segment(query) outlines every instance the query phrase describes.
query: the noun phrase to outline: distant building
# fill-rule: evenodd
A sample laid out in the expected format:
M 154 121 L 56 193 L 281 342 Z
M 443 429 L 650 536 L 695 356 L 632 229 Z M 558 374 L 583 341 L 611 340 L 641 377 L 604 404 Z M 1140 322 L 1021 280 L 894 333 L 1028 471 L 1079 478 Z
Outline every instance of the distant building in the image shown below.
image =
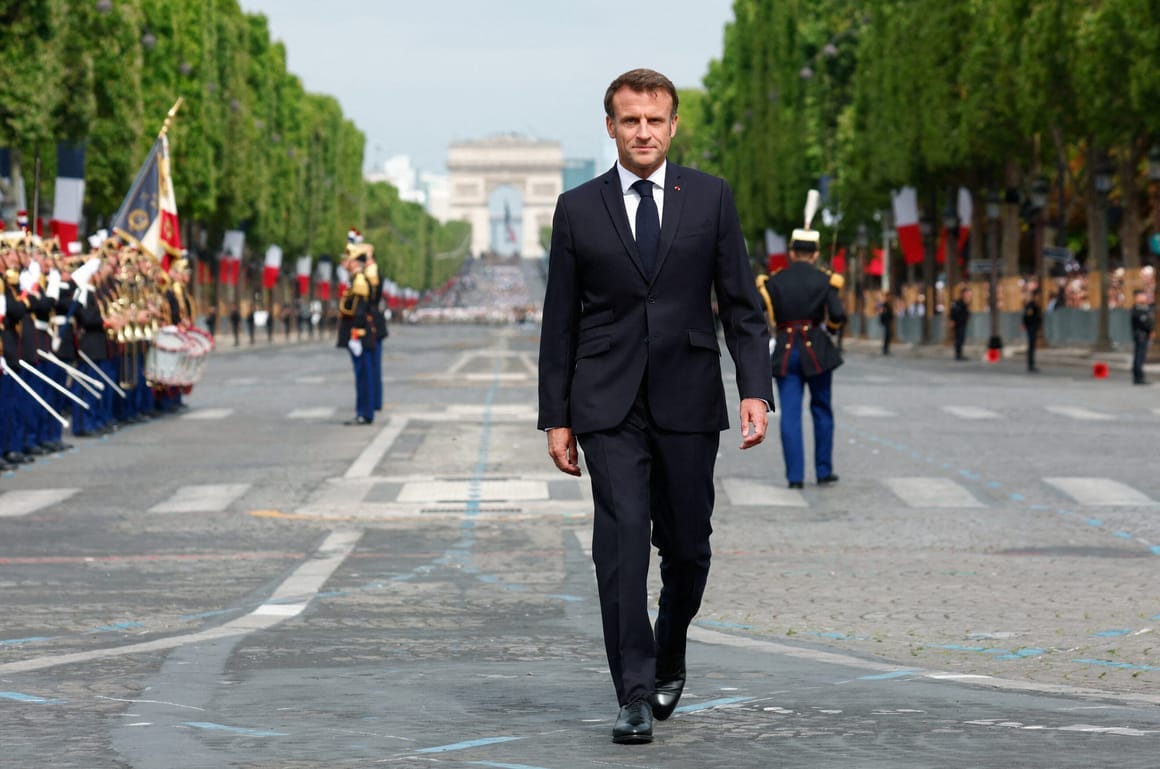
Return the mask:
M 563 171 L 563 187 L 565 191 L 569 190 L 596 177 L 596 162 L 592 159 L 565 159 Z
M 396 155 L 391 157 L 384 163 L 382 171 L 369 172 L 365 176 L 365 180 L 372 183 L 386 182 L 397 188 L 401 200 L 420 204 L 432 216 L 442 223 L 448 221 L 449 215 L 448 175 L 415 170 L 410 157 L 405 155 Z

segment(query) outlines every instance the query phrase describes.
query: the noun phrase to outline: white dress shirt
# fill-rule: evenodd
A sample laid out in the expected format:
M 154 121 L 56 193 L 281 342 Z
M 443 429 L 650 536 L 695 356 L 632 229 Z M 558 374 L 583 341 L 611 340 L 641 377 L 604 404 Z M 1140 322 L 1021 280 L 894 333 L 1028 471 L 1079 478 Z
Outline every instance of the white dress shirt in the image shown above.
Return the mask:
M 640 197 L 636 190 L 631 185 L 642 178 L 625 169 L 617 160 L 616 166 L 620 181 L 624 203 L 631 231 L 635 240 L 636 214 L 639 205 Z M 667 165 L 667 160 L 647 179 L 653 183 L 654 197 L 658 213 L 658 224 L 663 221 L 665 180 Z

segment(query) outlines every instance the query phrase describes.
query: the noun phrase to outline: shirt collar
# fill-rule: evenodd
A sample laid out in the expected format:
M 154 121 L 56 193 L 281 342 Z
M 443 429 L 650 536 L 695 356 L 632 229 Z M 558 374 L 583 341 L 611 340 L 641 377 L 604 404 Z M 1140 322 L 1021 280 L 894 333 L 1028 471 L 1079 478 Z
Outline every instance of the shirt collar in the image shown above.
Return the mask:
M 642 178 L 625 169 L 620 163 L 618 159 L 616 166 L 622 191 L 622 194 L 627 194 L 632 188 L 632 184 Z M 667 158 L 656 171 L 647 178 L 662 190 L 664 189 L 667 167 Z

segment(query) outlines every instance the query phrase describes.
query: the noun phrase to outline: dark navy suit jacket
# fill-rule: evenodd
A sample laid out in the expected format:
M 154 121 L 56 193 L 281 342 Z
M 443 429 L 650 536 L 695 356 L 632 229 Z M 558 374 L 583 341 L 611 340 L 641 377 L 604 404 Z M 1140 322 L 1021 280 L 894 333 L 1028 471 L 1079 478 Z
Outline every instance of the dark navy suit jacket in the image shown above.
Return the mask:
M 666 171 L 663 216 L 654 274 L 646 276 L 628 223 L 617 168 L 560 196 L 555 210 L 540 348 L 539 428 L 569 427 L 578 434 L 613 428 L 623 421 L 645 380 L 650 411 L 659 428 L 679 432 L 715 432 L 729 427 L 713 304 L 715 294 L 726 344 L 736 366 L 739 397 L 773 401 L 769 364 L 768 333 L 730 189 L 723 179 L 669 163 Z

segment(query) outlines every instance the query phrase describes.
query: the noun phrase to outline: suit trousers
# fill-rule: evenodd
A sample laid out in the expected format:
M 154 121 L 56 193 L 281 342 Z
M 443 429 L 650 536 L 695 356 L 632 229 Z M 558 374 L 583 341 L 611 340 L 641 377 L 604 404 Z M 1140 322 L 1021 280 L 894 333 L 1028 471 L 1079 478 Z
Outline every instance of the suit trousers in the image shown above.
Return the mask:
M 600 601 L 606 654 L 619 703 L 625 705 L 645 698 L 654 691 L 656 660 L 684 658 L 687 629 L 700 606 L 710 566 L 711 517 L 714 500 L 713 475 L 720 433 L 677 433 L 659 429 L 651 417 L 643 385 L 626 419 L 614 429 L 578 435 L 591 479 L 595 510 L 592 549 Z M 648 616 L 647 583 L 652 542 L 659 549 L 661 586 L 655 633 Z
M 377 411 L 381 411 L 383 394 L 382 375 L 382 342 L 381 338 L 371 351 L 372 356 L 371 361 L 371 377 L 373 393 L 373 408 Z
M 831 401 L 832 370 L 807 378 L 803 373 L 800 361 L 800 349 L 796 346 L 791 350 L 785 376 L 776 377 L 779 400 L 780 415 L 779 424 L 787 481 L 796 483 L 804 481 L 804 446 L 802 428 L 802 406 L 804 391 L 808 385 L 810 393 L 810 410 L 814 427 L 815 461 L 816 478 L 825 478 L 833 473 L 832 454 L 833 448 L 834 422 Z

